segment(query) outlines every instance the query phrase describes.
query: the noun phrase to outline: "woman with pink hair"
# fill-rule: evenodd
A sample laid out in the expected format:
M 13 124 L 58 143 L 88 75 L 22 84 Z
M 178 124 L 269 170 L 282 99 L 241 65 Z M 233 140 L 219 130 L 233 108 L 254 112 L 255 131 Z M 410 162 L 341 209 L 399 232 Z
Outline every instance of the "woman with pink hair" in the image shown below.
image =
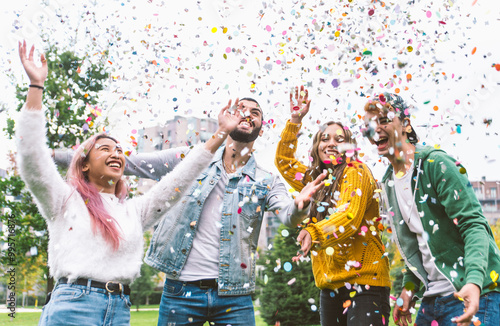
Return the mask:
M 48 263 L 50 271 L 56 282 L 50 301 L 45 305 L 39 325 L 130 325 L 130 284 L 140 273 L 143 255 L 143 231 L 154 225 L 172 205 L 176 203 L 195 179 L 197 172 L 204 169 L 211 161 L 213 154 L 239 122 L 240 118 L 228 111 L 232 101 L 218 113 L 219 127 L 215 135 L 203 145 L 195 146 L 176 168 L 142 196 L 127 200 L 127 187 L 122 179 L 125 163 L 123 151 L 116 140 L 104 133 L 92 136 L 77 149 L 69 169 L 66 182 L 59 174 L 46 146 L 45 119 L 42 109 L 43 86 L 48 72 L 46 58 L 41 54 L 41 68 L 34 63 L 34 45 L 27 56 L 26 42 L 19 43 L 20 59 L 30 80 L 27 98 L 18 123 L 16 135 L 21 176 L 34 197 L 42 215 L 46 218 L 49 234 Z

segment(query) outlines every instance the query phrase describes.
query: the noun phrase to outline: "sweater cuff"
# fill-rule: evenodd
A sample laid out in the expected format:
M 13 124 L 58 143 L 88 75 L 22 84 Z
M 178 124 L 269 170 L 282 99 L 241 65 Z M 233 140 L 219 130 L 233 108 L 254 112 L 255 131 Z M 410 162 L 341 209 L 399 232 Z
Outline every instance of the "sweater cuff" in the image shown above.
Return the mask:
M 319 242 L 321 246 L 324 241 L 323 240 L 322 232 L 317 226 L 315 223 L 312 223 L 304 229 L 309 232 L 313 241 L 319 241 Z
M 194 146 L 192 150 L 191 149 L 186 157 L 187 158 L 197 158 L 194 160 L 199 160 L 198 165 L 202 168 L 199 172 L 203 171 L 206 167 L 207 163 L 211 161 L 214 155 L 211 151 L 207 150 L 204 143 L 202 143 L 195 146 Z
M 284 130 L 286 130 L 286 131 L 294 134 L 295 135 L 300 131 L 302 124 L 295 124 L 291 122 L 289 121 L 291 120 L 287 120 L 286 125 Z
M 476 285 L 482 290 L 484 279 L 484 278 L 481 272 L 476 270 L 471 270 L 473 271 L 468 272 L 466 278 L 466 283 L 472 283 Z

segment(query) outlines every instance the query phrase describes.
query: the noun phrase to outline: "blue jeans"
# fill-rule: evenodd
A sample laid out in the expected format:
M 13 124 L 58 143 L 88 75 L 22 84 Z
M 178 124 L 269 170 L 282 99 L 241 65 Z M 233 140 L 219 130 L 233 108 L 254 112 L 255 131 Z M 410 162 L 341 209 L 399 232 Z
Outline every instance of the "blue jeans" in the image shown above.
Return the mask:
M 105 290 L 88 286 L 71 284 L 58 284 L 52 292 L 50 300 L 43 308 L 43 311 L 38 325 L 43 326 L 47 325 L 54 326 L 65 325 L 84 326 L 115 326 L 130 325 L 130 309 L 131 303 L 128 295 L 120 294 L 107 294 Z
M 389 303 L 390 287 L 383 287 L 371 286 L 368 291 L 362 284 L 362 291 L 358 292 L 354 289 L 348 290 L 345 286 L 336 290 L 330 290 L 322 289 L 320 295 L 320 313 L 321 325 L 326 326 L 365 326 L 369 325 L 378 326 L 385 326 L 389 325 L 389 321 L 391 308 Z M 351 300 L 351 305 L 345 309 L 344 304 L 347 300 Z M 357 292 L 352 298 L 351 292 Z
M 184 282 L 167 279 L 165 283 L 159 311 L 159 315 L 158 326 L 180 326 L 185 325 L 196 326 L 201 326 L 208 321 L 211 326 L 224 326 L 228 325 L 235 326 L 244 326 L 255 325 L 255 320 L 253 303 L 250 295 L 230 296 L 219 296 L 217 288 L 202 289 L 195 285 L 187 284 Z
M 461 316 L 464 312 L 464 306 L 463 302 L 457 299 L 452 294 L 444 297 L 428 297 L 423 299 L 414 325 L 423 326 L 430 325 L 435 320 L 439 326 L 456 326 L 457 324 L 451 322 L 451 318 Z M 492 325 L 500 325 L 500 292 L 491 292 L 480 297 L 479 308 L 478 312 L 474 315 L 481 321 L 481 325 L 489 326 Z

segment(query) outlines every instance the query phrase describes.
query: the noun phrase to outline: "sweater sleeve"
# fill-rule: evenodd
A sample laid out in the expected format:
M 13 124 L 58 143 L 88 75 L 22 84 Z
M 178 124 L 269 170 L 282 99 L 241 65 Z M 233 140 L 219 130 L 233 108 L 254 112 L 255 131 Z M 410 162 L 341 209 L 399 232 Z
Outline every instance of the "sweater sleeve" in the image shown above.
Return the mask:
M 155 180 L 159 180 L 168 173 L 170 173 L 181 160 L 181 158 L 189 153 L 189 147 L 182 147 L 178 148 L 174 148 L 148 153 L 139 153 L 135 155 L 126 156 L 126 163 L 125 174 L 130 175 L 134 175 L 143 178 L 147 178 Z
M 179 148 L 174 148 L 148 153 L 140 153 L 133 155 L 125 156 L 126 164 L 124 174 L 129 175 L 134 175 L 143 178 L 147 178 L 155 180 L 159 180 L 163 176 L 172 171 L 175 166 L 181 161 L 181 157 L 189 153 L 189 147 L 181 147 Z M 54 159 L 57 164 L 66 169 L 70 165 L 74 152 L 71 150 L 62 150 L 58 149 L 54 151 Z
M 487 276 L 488 255 L 483 254 L 488 252 L 489 246 L 489 240 L 492 235 L 491 230 L 487 221 L 482 212 L 480 204 L 468 180 L 467 175 L 460 172 L 462 166 L 456 162 L 453 158 L 446 154 L 438 152 L 434 152 L 429 157 L 434 163 L 427 164 L 426 173 L 431 173 L 436 183 L 433 185 L 437 192 L 439 201 L 444 208 L 449 218 L 456 221 L 457 228 L 464 242 L 464 263 L 466 274 L 466 283 L 472 283 L 477 285 L 482 288 L 484 280 Z
M 371 173 L 365 169 L 360 167 L 347 167 L 344 171 L 344 175 L 343 180 L 339 180 L 340 186 L 340 197 L 337 201 L 337 205 L 333 214 L 318 222 L 309 224 L 306 229 L 311 235 L 313 241 L 319 241 L 320 248 L 325 248 L 339 242 L 342 242 L 357 233 L 365 214 L 366 207 L 373 196 L 373 191 L 375 188 Z
M 44 218 L 50 221 L 60 214 L 62 208 L 67 198 L 71 193 L 71 188 L 63 179 L 60 175 L 51 157 L 50 150 L 46 144 L 45 117 L 42 110 L 29 110 L 23 108 L 19 119 L 17 122 L 16 139 L 18 152 L 17 155 L 21 177 L 34 197 L 37 204 Z
M 299 173 L 304 177 L 306 177 L 307 182 L 311 181 L 309 176 L 305 176 L 305 174 L 307 167 L 295 158 L 295 154 L 297 147 L 297 134 L 300 130 L 301 126 L 300 124 L 294 124 L 287 120 L 284 130 L 282 131 L 281 138 L 278 144 L 276 153 L 275 164 L 280 173 L 283 177 L 295 190 L 300 191 L 305 187 L 302 181 L 296 179 L 296 174 Z
M 212 160 L 213 154 L 209 151 L 205 149 L 203 143 L 191 150 L 189 155 L 176 166 L 171 172 L 164 176 L 161 180 L 142 196 L 133 199 L 138 205 L 142 221 L 143 229 L 147 229 L 153 225 L 165 214 L 167 210 L 178 202 L 183 196 L 185 192 L 199 174 L 199 172 L 204 170 Z
M 266 199 L 266 211 L 271 212 L 277 216 L 284 225 L 291 227 L 295 227 L 303 221 L 307 216 L 309 208 L 309 205 L 301 210 L 299 210 L 295 204 L 295 202 L 290 196 L 285 186 L 279 178 L 280 177 L 275 177 L 273 185 Z

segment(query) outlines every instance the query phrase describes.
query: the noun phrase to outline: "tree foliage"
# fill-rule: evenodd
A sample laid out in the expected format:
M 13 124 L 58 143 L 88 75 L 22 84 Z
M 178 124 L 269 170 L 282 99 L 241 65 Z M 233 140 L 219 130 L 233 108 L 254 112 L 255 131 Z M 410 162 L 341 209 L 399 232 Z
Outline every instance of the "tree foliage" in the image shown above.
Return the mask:
M 76 56 L 73 52 L 67 51 L 60 53 L 57 47 L 49 46 L 47 56 L 49 73 L 45 85 L 43 103 L 46 108 L 48 147 L 53 148 L 66 148 L 74 145 L 96 131 L 97 127 L 94 122 L 100 116 L 101 109 L 97 108 L 98 98 L 98 93 L 103 90 L 109 75 L 104 68 L 105 56 L 99 64 L 88 63 L 83 59 Z M 18 112 L 23 105 L 27 94 L 28 87 L 16 85 L 16 96 L 19 101 Z M 10 118 L 5 130 L 9 138 L 13 138 L 15 131 L 15 122 Z
M 45 84 L 43 103 L 46 108 L 48 144 L 49 148 L 70 147 L 80 142 L 98 130 L 98 125 L 95 121 L 100 117 L 100 110 L 96 105 L 98 101 L 98 92 L 103 89 L 108 76 L 104 68 L 104 60 L 98 63 L 87 63 L 70 51 L 61 52 L 56 46 L 50 46 L 47 54 L 49 73 Z M 9 219 L 15 223 L 16 262 L 20 268 L 25 265 L 26 271 L 18 273 L 19 277 L 33 273 L 33 268 L 38 268 L 41 274 L 48 280 L 47 291 L 52 290 L 52 279 L 48 278 L 47 259 L 48 238 L 46 222 L 38 211 L 31 195 L 17 173 L 14 159 L 12 159 L 13 166 L 9 171 L 8 177 L 0 179 L 0 205 L 1 221 L 6 225 Z M 19 100 L 18 110 L 20 110 L 25 100 L 27 92 L 27 87 L 18 85 L 16 96 Z M 9 138 L 13 138 L 15 131 L 15 121 L 10 118 L 4 131 Z M 9 265 L 8 256 L 2 255 L 0 261 L 5 268 Z M 1 232 L 0 236 L 4 237 L 7 232 Z M 25 282 L 19 278 L 16 282 Z
M 258 284 L 262 289 L 259 299 L 261 306 L 260 310 L 262 317 L 267 324 L 274 325 L 278 321 L 283 325 L 310 325 L 319 324 L 319 295 L 320 291 L 315 285 L 311 262 L 305 260 L 301 262 L 293 263 L 292 259 L 297 253 L 298 247 L 296 243 L 296 238 L 298 234 L 297 229 L 285 227 L 281 225 L 276 236 L 275 236 L 272 249 L 268 250 L 263 257 L 259 259 L 259 265 L 264 265 L 264 277 L 258 280 Z M 291 265 L 291 270 L 287 271 Z

